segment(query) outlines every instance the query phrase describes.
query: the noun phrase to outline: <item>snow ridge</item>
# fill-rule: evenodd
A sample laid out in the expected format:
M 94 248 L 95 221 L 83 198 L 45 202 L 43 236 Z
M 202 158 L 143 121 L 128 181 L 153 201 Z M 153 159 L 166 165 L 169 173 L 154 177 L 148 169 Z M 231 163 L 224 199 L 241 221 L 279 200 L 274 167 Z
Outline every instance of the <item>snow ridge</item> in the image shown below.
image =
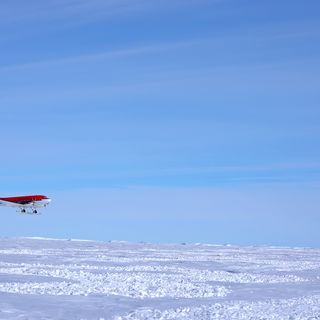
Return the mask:
M 191 320 L 198 319 L 205 320 L 214 319 L 225 320 L 238 319 L 267 320 L 271 319 L 284 320 L 313 320 L 320 319 L 320 296 L 307 297 L 292 299 L 269 300 L 261 302 L 232 301 L 223 303 L 212 304 L 207 306 L 193 307 L 187 307 L 174 309 L 170 309 L 162 311 L 158 310 L 146 309 L 132 311 L 122 316 L 116 316 L 111 320 L 149 320 L 164 319 Z

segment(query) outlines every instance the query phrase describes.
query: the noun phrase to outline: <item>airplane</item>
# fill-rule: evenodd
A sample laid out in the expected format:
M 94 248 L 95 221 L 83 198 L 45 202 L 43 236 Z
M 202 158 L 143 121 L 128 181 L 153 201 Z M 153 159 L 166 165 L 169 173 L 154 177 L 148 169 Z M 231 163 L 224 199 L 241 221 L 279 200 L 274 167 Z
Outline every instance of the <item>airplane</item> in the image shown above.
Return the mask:
M 28 196 L 24 196 L 12 197 L 0 198 L 0 205 L 9 207 L 20 208 L 21 210 L 22 211 L 17 211 L 18 213 L 25 214 L 39 214 L 36 208 L 45 207 L 51 202 L 51 199 L 43 195 L 32 195 Z M 32 212 L 28 212 L 27 213 L 26 208 L 32 208 Z

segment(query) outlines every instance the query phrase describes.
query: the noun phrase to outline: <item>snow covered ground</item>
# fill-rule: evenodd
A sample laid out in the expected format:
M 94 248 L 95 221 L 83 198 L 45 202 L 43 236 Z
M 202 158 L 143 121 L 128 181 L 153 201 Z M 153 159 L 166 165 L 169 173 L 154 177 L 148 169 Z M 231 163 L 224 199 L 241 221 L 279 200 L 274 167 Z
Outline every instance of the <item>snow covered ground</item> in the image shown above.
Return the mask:
M 0 238 L 0 319 L 110 319 L 114 320 L 135 319 L 308 319 L 320 319 L 320 248 L 295 248 L 219 246 L 200 244 L 158 244 L 119 242 L 103 242 L 30 238 Z

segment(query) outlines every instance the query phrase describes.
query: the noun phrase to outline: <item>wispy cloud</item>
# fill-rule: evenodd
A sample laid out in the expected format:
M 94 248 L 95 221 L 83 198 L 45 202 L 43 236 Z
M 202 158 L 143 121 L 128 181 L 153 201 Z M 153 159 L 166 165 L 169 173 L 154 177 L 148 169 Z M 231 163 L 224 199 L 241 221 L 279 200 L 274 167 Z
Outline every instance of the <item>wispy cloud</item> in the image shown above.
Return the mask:
M 0 67 L 0 71 L 23 69 L 32 68 L 73 64 L 87 62 L 100 61 L 104 60 L 158 53 L 179 51 L 185 56 L 184 50 L 197 52 L 202 50 L 213 51 L 245 44 L 249 46 L 248 50 L 256 50 L 255 46 L 257 43 L 264 44 L 270 41 L 294 38 L 297 42 L 299 38 L 302 40 L 309 36 L 314 36 L 318 37 L 320 34 L 320 22 L 300 21 L 294 27 L 298 30 L 292 29 L 292 23 L 276 23 L 257 27 L 253 32 L 251 28 L 245 28 L 238 32 L 219 34 L 209 37 L 196 37 L 190 36 L 189 39 L 170 41 L 162 41 L 156 40 L 147 44 L 139 45 L 134 44 L 120 49 L 113 49 L 105 51 L 86 54 L 74 55 L 46 60 L 39 60 L 20 64 L 8 65 Z M 247 68 L 260 69 L 280 66 L 281 65 L 289 65 L 294 61 L 303 62 L 307 58 L 299 57 L 292 59 L 292 58 L 279 61 L 259 62 L 245 63 L 245 64 L 237 62 L 229 66 L 233 68 Z M 308 61 L 318 62 L 318 56 L 314 57 L 308 56 Z M 215 67 L 217 68 L 221 67 L 221 63 Z M 222 65 L 222 69 L 229 65 Z
M 71 56 L 63 58 L 52 59 L 41 61 L 37 61 L 33 62 L 14 65 L 4 66 L 6 67 L 0 67 L 0 71 L 10 71 L 43 67 L 65 65 L 87 62 L 103 60 L 113 59 L 157 52 L 165 51 L 175 49 L 181 49 L 198 45 L 202 45 L 206 43 L 212 42 L 212 39 L 200 39 L 194 40 L 171 42 L 149 45 L 137 46 L 129 48 L 118 50 L 114 50 L 97 53 L 81 55 Z
M 87 21 L 101 17 L 113 16 L 119 14 L 137 13 L 143 11 L 158 10 L 164 8 L 176 6 L 184 6 L 193 3 L 199 3 L 199 1 L 191 0 L 180 0 L 174 1 L 164 0 L 160 1 L 130 0 L 110 0 L 106 1 L 100 0 L 57 0 L 52 2 L 35 1 L 31 2 L 22 2 L 18 5 L 11 2 L 13 1 L 2 1 L 0 5 L 0 24 L 22 21 L 38 20 L 41 21 L 73 17 L 75 22 Z
M 133 170 L 121 168 L 121 170 L 98 170 L 94 171 L 87 168 L 71 169 L 67 172 L 59 173 L 59 168 L 53 173 L 43 171 L 39 173 L 35 172 L 28 174 L 19 171 L 15 174 L 5 171 L 1 172 L 1 181 L 7 181 L 12 180 L 12 181 L 33 179 L 38 180 L 55 179 L 95 179 L 102 180 L 112 178 L 114 179 L 138 177 L 181 176 L 200 175 L 217 174 L 221 173 L 230 175 L 219 176 L 214 179 L 220 182 L 228 182 L 233 181 L 244 185 L 261 185 L 266 184 L 271 185 L 282 184 L 287 186 L 292 185 L 307 185 L 316 183 L 320 183 L 320 175 L 313 175 L 311 178 L 305 175 L 306 171 L 320 170 L 320 163 L 283 163 L 263 166 L 235 166 L 223 167 L 181 168 L 159 169 L 141 169 Z M 72 166 L 73 160 L 69 159 L 68 163 L 64 163 L 64 167 Z M 53 157 L 53 152 L 48 156 Z M 291 174 L 294 169 L 295 175 Z M 69 150 L 66 148 L 63 153 Z M 248 174 L 252 174 L 250 177 Z

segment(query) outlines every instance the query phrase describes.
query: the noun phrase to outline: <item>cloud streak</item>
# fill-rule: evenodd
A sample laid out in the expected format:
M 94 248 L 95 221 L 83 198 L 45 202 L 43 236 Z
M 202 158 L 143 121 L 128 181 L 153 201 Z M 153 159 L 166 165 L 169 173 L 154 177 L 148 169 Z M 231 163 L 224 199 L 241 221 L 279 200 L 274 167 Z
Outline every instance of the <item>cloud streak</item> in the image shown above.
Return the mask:
M 159 10 L 170 7 L 183 6 L 194 3 L 199 3 L 199 1 L 191 0 L 180 1 L 180 0 L 173 2 L 168 0 L 164 0 L 160 2 L 153 2 L 142 0 L 116 0 L 118 1 L 112 0 L 105 1 L 99 0 L 58 0 L 50 3 L 48 2 L 35 1 L 28 4 L 21 2 L 19 6 L 15 5 L 10 1 L 2 1 L 0 7 L 0 18 L 1 24 L 8 23 L 35 20 L 42 21 L 65 18 L 74 18 L 79 22 L 89 21 L 103 17 L 113 16 L 119 14 L 132 14 L 141 12 Z

